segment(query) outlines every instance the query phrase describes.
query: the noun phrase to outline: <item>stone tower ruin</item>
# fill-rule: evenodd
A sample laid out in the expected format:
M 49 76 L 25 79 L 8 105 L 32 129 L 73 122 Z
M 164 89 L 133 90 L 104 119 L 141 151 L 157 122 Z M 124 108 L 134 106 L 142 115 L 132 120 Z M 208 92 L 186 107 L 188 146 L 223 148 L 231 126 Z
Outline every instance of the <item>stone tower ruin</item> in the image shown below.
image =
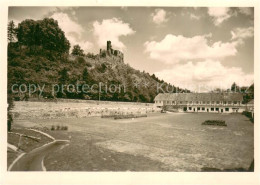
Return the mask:
M 124 56 L 122 52 L 118 50 L 114 50 L 112 47 L 112 45 L 111 41 L 107 41 L 107 49 L 105 50 L 100 49 L 100 55 L 103 56 L 107 56 L 111 57 L 115 60 L 120 62 L 124 62 Z

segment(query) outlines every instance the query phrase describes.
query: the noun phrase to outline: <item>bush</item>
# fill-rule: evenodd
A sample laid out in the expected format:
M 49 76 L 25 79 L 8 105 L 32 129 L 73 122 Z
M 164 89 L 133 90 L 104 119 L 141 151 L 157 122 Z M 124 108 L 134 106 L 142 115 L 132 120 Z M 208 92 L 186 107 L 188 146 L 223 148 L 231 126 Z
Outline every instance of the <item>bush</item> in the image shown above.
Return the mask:
M 85 61 L 84 57 L 80 56 L 78 57 L 77 58 L 77 62 L 81 64 L 85 63 Z
M 203 122 L 202 125 L 211 125 L 222 126 L 226 126 L 228 125 L 224 122 L 226 121 L 220 120 L 207 120 Z
M 247 111 L 243 111 L 242 114 L 249 118 L 252 123 L 254 123 L 254 119 L 252 113 Z
M 55 126 L 53 125 L 52 124 L 51 130 L 55 130 Z
M 51 128 L 52 131 L 57 130 L 68 130 L 68 126 L 59 126 L 59 125 L 55 127 L 53 124 Z
M 101 73 L 104 73 L 106 71 L 107 67 L 103 62 L 102 64 L 100 64 L 96 66 L 97 70 Z
M 147 115 L 145 114 L 133 115 L 135 114 L 129 114 L 127 115 L 116 115 L 115 114 L 114 119 L 129 119 L 134 118 L 147 117 Z
M 87 53 L 86 57 L 90 58 L 95 59 L 95 55 L 92 53 Z
M 92 64 L 90 62 L 86 61 L 86 63 L 85 63 L 87 67 L 92 67 Z
M 62 125 L 61 130 L 68 130 L 68 126 L 63 126 Z

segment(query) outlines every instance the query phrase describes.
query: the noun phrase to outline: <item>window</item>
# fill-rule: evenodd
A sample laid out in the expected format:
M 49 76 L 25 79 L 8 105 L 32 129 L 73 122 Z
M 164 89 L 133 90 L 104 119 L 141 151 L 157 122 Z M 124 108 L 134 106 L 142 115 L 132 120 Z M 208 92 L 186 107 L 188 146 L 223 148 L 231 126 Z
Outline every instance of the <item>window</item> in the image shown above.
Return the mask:
M 202 107 L 202 110 L 205 111 L 205 107 Z
M 178 102 L 181 104 L 182 104 L 182 101 Z
M 216 108 L 216 111 L 219 111 L 219 108 Z
M 234 104 L 237 104 L 237 101 L 234 101 Z
M 230 101 L 228 101 L 228 104 L 232 104 L 232 102 Z
M 223 104 L 227 104 L 226 100 L 225 102 L 224 100 Z
M 192 110 L 192 107 L 189 107 L 189 110 Z
M 170 104 L 170 101 L 167 101 L 167 104 Z
M 203 100 L 203 104 L 206 104 L 205 100 L 204 102 Z
M 229 112 L 229 108 L 225 108 L 225 111 L 228 112 Z
M 175 101 L 172 101 L 172 104 L 175 104 Z
M 192 104 L 192 101 L 190 101 L 189 104 Z
M 210 104 L 210 101 L 207 101 L 207 104 Z
M 211 111 L 214 111 L 214 108 L 211 108 Z
M 221 102 L 217 101 L 216 100 L 216 104 L 219 104 Z
M 196 104 L 199 104 L 198 100 L 197 102 L 196 100 Z
M 200 107 L 198 107 L 197 109 L 199 112 L 200 108 Z
M 211 104 L 214 104 L 216 102 L 212 101 Z

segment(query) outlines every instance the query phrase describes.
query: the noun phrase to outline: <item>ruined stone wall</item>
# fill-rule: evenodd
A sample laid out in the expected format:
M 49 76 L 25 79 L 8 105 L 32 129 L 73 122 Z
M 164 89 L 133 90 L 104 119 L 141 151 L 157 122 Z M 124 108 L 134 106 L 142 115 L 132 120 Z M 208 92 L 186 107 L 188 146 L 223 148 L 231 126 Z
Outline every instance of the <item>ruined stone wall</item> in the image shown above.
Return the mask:
M 107 50 L 100 49 L 99 57 L 109 57 L 113 58 L 116 62 L 124 62 L 124 55 L 121 51 L 117 50 L 115 50 L 112 48 L 112 44 L 111 41 L 107 41 Z

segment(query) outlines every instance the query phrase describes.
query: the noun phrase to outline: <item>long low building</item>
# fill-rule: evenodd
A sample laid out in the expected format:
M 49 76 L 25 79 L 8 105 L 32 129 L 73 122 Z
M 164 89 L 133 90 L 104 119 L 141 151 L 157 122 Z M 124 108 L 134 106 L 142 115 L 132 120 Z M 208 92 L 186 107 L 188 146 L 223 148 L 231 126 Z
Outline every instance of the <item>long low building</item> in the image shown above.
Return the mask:
M 236 113 L 245 111 L 246 107 L 246 105 L 242 104 L 243 96 L 241 93 L 159 93 L 155 98 L 155 106 L 159 108 L 163 108 L 164 107 L 168 110 L 170 110 L 180 112 L 204 112 L 225 113 Z

